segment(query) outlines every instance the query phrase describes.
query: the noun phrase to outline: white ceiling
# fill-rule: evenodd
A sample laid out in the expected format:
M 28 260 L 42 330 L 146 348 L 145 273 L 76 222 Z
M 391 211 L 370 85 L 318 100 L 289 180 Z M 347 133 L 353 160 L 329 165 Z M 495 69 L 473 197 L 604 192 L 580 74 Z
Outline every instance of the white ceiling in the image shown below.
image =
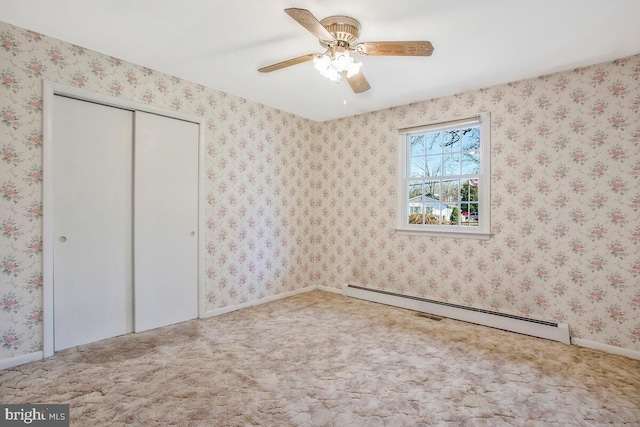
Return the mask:
M 333 119 L 490 86 L 640 53 L 640 0 L 262 0 L 0 0 L 0 20 L 286 111 L 318 121 Z M 362 26 L 360 41 L 430 40 L 436 49 L 431 57 L 364 57 L 362 70 L 372 87 L 371 91 L 355 95 L 346 82 L 335 84 L 319 75 L 310 61 L 267 74 L 257 73 L 258 68 L 308 53 L 323 52 L 315 37 L 282 11 L 289 7 L 309 9 L 319 20 L 332 15 L 347 15 L 359 20 Z

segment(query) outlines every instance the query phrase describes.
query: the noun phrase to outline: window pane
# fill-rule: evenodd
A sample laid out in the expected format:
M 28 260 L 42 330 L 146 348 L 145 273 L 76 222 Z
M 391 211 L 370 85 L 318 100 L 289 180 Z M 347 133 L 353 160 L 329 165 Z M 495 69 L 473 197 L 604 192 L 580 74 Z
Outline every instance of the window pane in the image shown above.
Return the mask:
M 478 151 L 480 147 L 480 131 L 479 127 L 470 128 L 465 130 L 462 134 L 461 142 L 462 144 L 462 150 L 467 151 Z
M 471 188 L 471 193 L 470 191 L 471 196 L 470 201 L 475 201 L 476 203 L 479 199 L 478 198 L 478 191 L 479 181 L 478 177 L 473 179 L 469 179 L 469 183 Z
M 469 151 L 461 153 L 461 160 L 462 166 L 461 175 L 480 174 L 480 156 L 479 151 Z
M 424 224 L 424 217 L 422 213 L 410 213 L 407 220 L 408 224 Z
M 463 180 L 463 195 L 462 200 L 466 201 L 470 201 L 477 202 L 478 200 L 478 187 L 479 179 L 474 178 L 472 179 Z
M 460 217 L 461 225 L 466 226 L 479 226 L 479 220 L 478 203 L 462 203 L 461 206 L 461 212 Z
M 460 225 L 461 218 L 460 211 L 460 207 L 457 205 L 451 205 L 451 209 L 450 222 L 451 225 Z
M 459 200 L 459 180 L 446 180 L 442 182 L 442 190 L 441 201 L 452 202 L 457 205 L 457 203 Z
M 418 199 L 414 199 L 416 203 L 422 203 L 422 198 L 423 190 L 422 192 L 423 185 L 424 184 L 420 181 L 416 182 L 410 182 L 409 185 L 408 189 L 409 193 L 408 194 L 408 198 L 410 202 L 415 198 L 418 197 Z
M 455 152 L 461 150 L 461 146 L 460 142 L 461 138 L 461 130 L 450 131 L 444 132 L 444 148 L 443 146 L 445 152 Z
M 444 212 L 443 217 L 442 225 L 450 225 L 457 226 L 459 225 L 458 221 L 457 212 L 457 206 L 451 205 L 447 205 L 446 207 L 446 211 Z M 455 210 L 455 215 L 454 213 Z
M 425 173 L 427 169 L 425 157 L 412 157 L 411 160 L 409 177 L 422 177 L 429 176 Z
M 443 160 L 443 175 L 460 175 L 460 153 L 452 153 L 450 154 L 445 154 Z
M 440 192 L 440 181 L 425 181 L 424 184 L 424 188 L 425 202 L 439 202 Z
M 425 176 L 438 176 L 442 175 L 442 155 L 432 155 L 426 157 L 426 172 Z
M 440 203 L 425 203 L 425 224 L 436 225 L 440 223 Z
M 408 212 L 413 213 L 418 213 L 422 212 L 422 207 L 424 202 L 423 191 L 423 186 L 422 182 L 413 182 L 409 184 L 408 191 Z
M 407 219 L 409 224 L 423 224 L 424 199 L 423 194 L 423 182 L 410 182 L 408 188 L 408 200 L 407 213 L 408 217 Z
M 479 216 L 478 207 L 477 203 L 471 203 L 469 207 L 469 218 L 468 225 L 471 226 L 478 226 L 479 224 Z
M 407 219 L 409 224 L 423 224 L 424 203 L 423 188 L 423 182 L 413 182 L 409 184 L 408 192 L 409 192 L 407 213 L 408 215 Z
M 425 154 L 424 142 L 425 142 L 425 134 L 420 134 L 418 135 L 410 135 L 409 139 L 410 149 L 410 156 L 416 156 Z
M 442 150 L 441 143 L 441 132 L 432 132 L 425 134 L 425 142 L 426 154 L 430 155 L 437 154 L 441 154 Z

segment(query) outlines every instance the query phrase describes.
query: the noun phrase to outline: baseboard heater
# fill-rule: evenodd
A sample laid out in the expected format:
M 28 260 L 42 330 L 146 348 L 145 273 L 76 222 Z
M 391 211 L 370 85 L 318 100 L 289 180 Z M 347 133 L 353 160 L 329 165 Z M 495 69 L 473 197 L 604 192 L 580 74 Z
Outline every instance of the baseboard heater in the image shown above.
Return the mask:
M 386 291 L 372 289 L 348 284 L 344 284 L 343 289 L 343 295 L 384 304 L 422 312 L 504 330 L 552 340 L 567 344 L 571 344 L 570 339 L 568 324 L 545 321 L 514 315 L 474 308 L 456 304 L 400 294 Z

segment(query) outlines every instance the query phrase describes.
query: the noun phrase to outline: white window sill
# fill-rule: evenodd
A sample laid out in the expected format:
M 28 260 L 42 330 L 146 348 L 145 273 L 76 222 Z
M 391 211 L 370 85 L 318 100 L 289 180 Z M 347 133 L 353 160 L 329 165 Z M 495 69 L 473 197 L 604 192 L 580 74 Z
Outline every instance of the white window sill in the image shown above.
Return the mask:
M 420 235 L 430 237 L 458 238 L 463 239 L 489 240 L 491 236 L 491 233 L 468 230 L 452 231 L 454 230 L 442 231 L 429 229 L 429 230 L 414 228 L 396 228 L 395 230 L 396 234 L 405 235 Z

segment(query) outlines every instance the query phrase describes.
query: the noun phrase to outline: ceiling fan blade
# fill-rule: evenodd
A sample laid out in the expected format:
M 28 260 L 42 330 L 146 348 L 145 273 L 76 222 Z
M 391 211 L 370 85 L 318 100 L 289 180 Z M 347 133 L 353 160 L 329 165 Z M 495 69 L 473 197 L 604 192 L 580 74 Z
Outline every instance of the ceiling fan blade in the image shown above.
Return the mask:
M 266 73 L 274 71 L 290 66 L 305 62 L 312 60 L 315 54 L 308 54 L 294 58 L 274 64 L 261 68 L 258 71 L 262 73 Z
M 434 49 L 430 41 L 418 41 L 388 42 L 362 42 L 357 44 L 354 48 L 356 52 L 362 55 L 378 55 L 401 56 L 430 56 Z
M 358 72 L 358 73 L 351 77 L 346 79 L 348 82 L 352 89 L 354 93 L 361 93 L 366 91 L 371 88 L 368 82 L 364 76 L 362 72 Z
M 335 39 L 333 35 L 324 27 L 320 23 L 311 12 L 305 9 L 293 8 L 287 8 L 285 12 L 318 38 L 324 41 L 334 41 Z

